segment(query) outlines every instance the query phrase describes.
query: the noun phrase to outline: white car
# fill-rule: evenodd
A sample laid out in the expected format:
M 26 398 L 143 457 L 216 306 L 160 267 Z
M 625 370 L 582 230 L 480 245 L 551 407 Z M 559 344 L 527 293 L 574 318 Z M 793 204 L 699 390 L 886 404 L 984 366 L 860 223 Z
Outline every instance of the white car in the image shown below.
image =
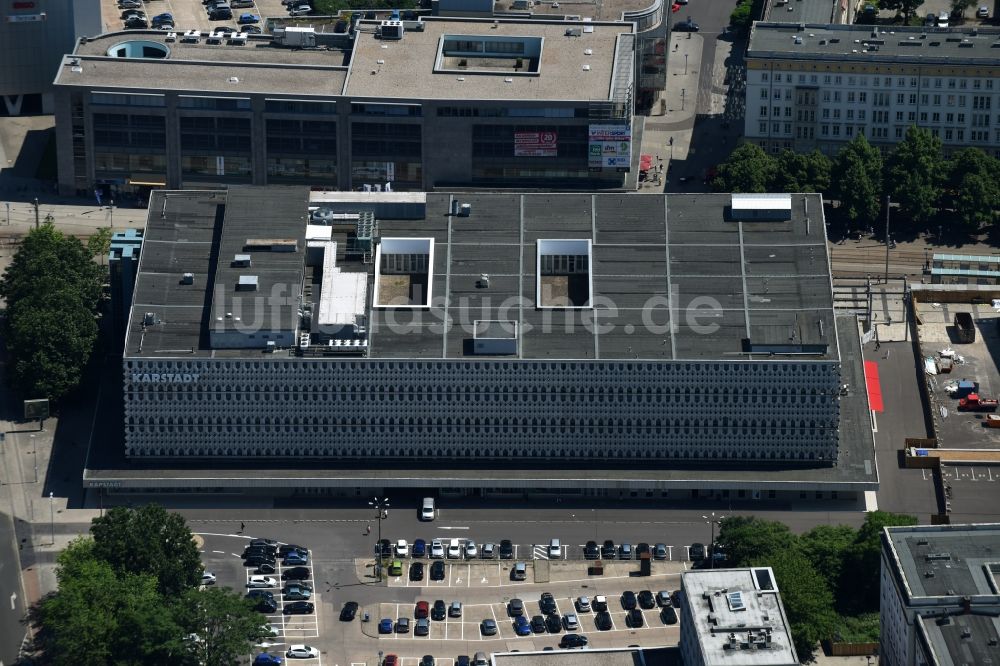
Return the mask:
M 948 11 L 941 11 L 938 16 L 938 27 L 941 27 L 945 28 L 949 27 L 949 23 L 950 15 Z
M 977 17 L 983 19 L 989 18 L 989 10 L 988 6 L 984 5 L 978 7 L 977 13 Z
M 447 557 L 450 559 L 460 559 L 462 556 L 462 549 L 460 543 L 458 539 L 453 539 L 450 543 L 448 547 Z
M 201 575 L 201 585 L 212 585 L 216 583 L 216 575 L 210 572 L 206 571 Z
M 289 9 L 289 16 L 293 17 L 309 15 L 312 11 L 311 7 L 307 5 L 301 5 Z
M 268 588 L 277 587 L 277 581 L 275 578 L 267 576 L 254 575 L 249 578 L 247 584 L 247 588 L 255 589 L 258 588 Z
M 399 558 L 408 556 L 408 545 L 407 540 L 401 539 L 396 542 L 394 549 L 395 556 Z
M 424 521 L 433 521 L 436 515 L 434 498 L 428 497 L 423 498 L 420 516 L 420 519 Z
M 465 555 L 467 559 L 477 558 L 478 554 L 478 551 L 476 543 L 471 541 L 466 544 L 465 551 Z
M 564 624 L 567 631 L 573 631 L 579 629 L 579 621 L 577 615 L 574 613 L 567 613 L 564 617 Z
M 264 633 L 272 637 L 279 637 L 282 633 L 282 629 L 275 625 L 267 624 L 261 625 L 261 633 Z
M 439 540 L 432 540 L 430 550 L 430 557 L 436 559 L 441 559 L 445 557 L 444 547 L 442 542 Z
M 289 646 L 289 648 L 286 653 L 286 657 L 291 658 L 314 658 L 319 657 L 320 653 L 316 648 L 301 644 L 294 644 Z
M 591 612 L 591 606 L 590 599 L 586 596 L 579 596 L 576 601 L 576 607 L 579 612 Z

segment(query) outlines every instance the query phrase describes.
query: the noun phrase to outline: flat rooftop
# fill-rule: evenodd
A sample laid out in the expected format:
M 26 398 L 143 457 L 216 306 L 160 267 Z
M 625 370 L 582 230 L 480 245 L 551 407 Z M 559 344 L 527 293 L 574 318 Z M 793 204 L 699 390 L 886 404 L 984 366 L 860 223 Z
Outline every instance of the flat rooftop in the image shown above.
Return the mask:
M 795 23 L 756 22 L 752 28 L 747 55 L 748 60 L 759 58 L 796 60 L 801 59 L 844 61 L 863 61 L 867 64 L 903 64 L 908 63 L 997 65 L 1000 61 L 1000 52 L 995 48 L 1000 42 L 1000 29 L 977 27 L 951 28 L 893 27 L 888 30 L 881 26 L 808 24 L 803 29 Z
M 897 574 L 901 574 L 911 599 L 925 597 L 1000 596 L 996 578 L 1000 573 L 1000 523 L 988 524 L 933 526 L 889 527 L 883 533 L 883 546 L 890 545 L 890 561 L 895 561 Z
M 961 666 L 987 664 L 994 664 L 1000 661 L 1000 647 L 997 642 L 1000 637 L 1000 619 L 994 614 L 989 615 L 963 614 L 956 614 L 943 617 L 928 617 L 918 616 L 916 622 L 924 640 L 936 656 L 935 666 Z
M 705 666 L 724 664 L 736 666 L 770 665 L 793 666 L 798 663 L 789 628 L 772 570 L 768 566 L 754 568 L 698 570 L 682 572 L 681 580 L 685 603 L 689 605 Z
M 478 321 L 514 322 L 517 330 L 516 353 L 500 356 L 506 360 L 813 360 L 841 361 L 821 206 L 817 195 L 791 195 L 791 220 L 730 220 L 728 194 L 625 195 L 613 194 L 464 194 L 453 197 L 472 208 L 468 217 L 451 215 L 452 195 L 430 193 L 422 219 L 378 219 L 381 239 L 427 239 L 433 242 L 431 275 L 422 277 L 431 296 L 430 307 L 374 308 L 370 311 L 369 356 L 380 359 L 483 360 L 469 351 Z M 219 313 L 198 312 L 210 302 L 203 292 L 217 280 L 215 264 L 225 272 L 237 246 L 213 244 L 214 225 L 224 220 L 223 229 L 242 228 L 233 241 L 243 243 L 256 228 L 259 236 L 303 237 L 308 197 L 306 188 L 231 187 L 227 193 L 157 193 L 151 202 L 126 358 L 190 357 L 287 358 L 287 354 L 263 354 L 261 349 L 213 350 L 199 321 L 215 320 Z M 556 247 L 582 245 L 590 248 L 585 275 L 569 275 L 562 285 L 581 307 L 535 307 L 537 279 L 543 288 L 561 275 L 538 274 L 537 249 L 554 238 Z M 292 260 L 285 252 L 255 252 L 253 274 L 272 270 Z M 136 334 L 145 312 L 154 312 L 162 321 L 142 336 Z M 270 321 L 271 310 L 246 311 L 254 302 L 244 304 L 243 320 Z M 176 284 L 185 272 L 194 273 L 194 286 Z M 288 274 L 288 293 L 298 288 L 295 275 Z M 262 282 L 258 294 L 270 294 Z
M 856 316 L 837 315 L 842 381 L 852 388 L 841 400 L 837 465 L 829 466 L 775 468 L 749 463 L 737 468 L 715 468 L 689 465 L 665 468 L 608 465 L 598 470 L 586 461 L 565 460 L 556 468 L 514 468 L 515 460 L 505 469 L 495 469 L 486 464 L 415 469 L 411 464 L 403 467 L 382 460 L 378 466 L 312 461 L 269 462 L 263 467 L 253 461 L 215 462 L 209 467 L 196 462 L 125 460 L 123 436 L 122 374 L 113 367 L 102 374 L 101 398 L 83 479 L 85 488 L 180 489 L 185 490 L 267 488 L 276 489 L 309 487 L 324 488 L 360 487 L 378 489 L 390 484 L 397 488 L 420 489 L 467 487 L 473 483 L 501 487 L 574 491 L 582 487 L 612 487 L 620 489 L 704 489 L 816 491 L 876 491 L 879 481 L 869 409 L 864 381 L 862 349 Z
M 841 2 L 837 0 L 767 0 L 767 11 L 765 18 L 771 22 L 828 24 L 839 23 L 842 15 Z
M 268 37 L 250 36 L 244 46 L 229 45 L 225 39 L 218 45 L 206 45 L 203 35 L 199 43 L 186 43 L 181 41 L 167 42 L 165 31 L 129 31 L 104 34 L 79 42 L 73 54 L 65 56 L 55 78 L 55 84 L 63 85 L 144 91 L 155 89 L 188 91 L 223 92 L 236 96 L 240 93 L 273 93 L 332 96 L 341 95 L 347 75 L 348 51 L 333 49 L 293 49 L 275 46 Z M 166 49 L 166 56 L 161 58 L 122 58 L 107 55 L 110 49 L 125 42 L 147 42 Z
M 358 32 L 345 94 L 353 97 L 461 100 L 609 100 L 612 96 L 612 83 L 617 65 L 631 68 L 631 61 L 619 64 L 617 46 L 620 34 L 632 32 L 633 24 L 620 22 L 577 22 L 533 20 L 500 20 L 445 18 L 428 18 L 423 21 L 424 31 L 406 31 L 401 40 L 378 39 L 373 32 Z M 506 38 L 539 38 L 543 40 L 535 74 L 513 74 L 507 70 L 464 72 L 449 68 L 436 70 L 439 50 L 444 36 Z M 566 35 L 568 31 L 574 31 L 575 36 Z

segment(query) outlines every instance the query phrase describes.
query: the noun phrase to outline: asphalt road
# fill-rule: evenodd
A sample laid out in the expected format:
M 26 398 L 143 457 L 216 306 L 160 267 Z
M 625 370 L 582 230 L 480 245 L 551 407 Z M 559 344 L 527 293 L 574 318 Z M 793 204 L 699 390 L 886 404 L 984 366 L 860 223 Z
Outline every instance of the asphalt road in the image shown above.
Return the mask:
M 0 664 L 12 664 L 17 661 L 19 650 L 26 633 L 22 619 L 25 613 L 24 598 L 18 568 L 17 540 L 14 531 L 14 526 L 10 516 L 6 513 L 0 513 Z

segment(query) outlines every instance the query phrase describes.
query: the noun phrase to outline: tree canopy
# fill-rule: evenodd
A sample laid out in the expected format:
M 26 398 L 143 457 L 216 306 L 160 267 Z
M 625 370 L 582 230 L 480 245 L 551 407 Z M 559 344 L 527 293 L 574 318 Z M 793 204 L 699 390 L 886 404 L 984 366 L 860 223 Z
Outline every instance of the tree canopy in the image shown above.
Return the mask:
M 718 175 L 711 185 L 718 191 L 752 193 L 769 191 L 775 175 L 777 167 L 775 160 L 761 148 L 755 144 L 747 142 L 738 146 L 718 168 Z
M 40 628 L 36 635 L 36 645 L 54 666 L 139 666 L 147 664 L 175 664 L 181 666 L 230 666 L 251 655 L 254 642 L 267 635 L 262 617 L 241 594 L 228 589 L 199 589 L 201 565 L 195 548 L 193 562 L 186 547 L 175 547 L 175 543 L 193 544 L 192 536 L 180 516 L 146 508 L 111 510 L 109 520 L 95 519 L 91 525 L 94 536 L 77 539 L 58 557 L 57 591 L 40 602 L 35 612 Z M 155 558 L 177 560 L 174 564 L 155 565 Z
M 871 226 L 877 218 L 881 207 L 882 173 L 882 157 L 878 150 L 870 145 L 863 134 L 859 134 L 841 149 L 834 160 L 831 175 L 831 184 L 832 196 L 840 201 L 841 207 L 849 219 L 863 226 Z
M 0 281 L 0 296 L 7 302 L 7 315 L 0 323 L 10 357 L 9 378 L 12 387 L 25 398 L 47 398 L 58 401 L 79 384 L 97 339 L 96 308 L 100 292 L 101 272 L 88 251 L 78 239 L 65 235 L 49 223 L 27 233 Z
M 886 187 L 893 201 L 899 204 L 901 212 L 914 222 L 921 224 L 925 223 L 937 213 L 937 204 L 941 197 L 942 191 L 941 184 L 944 180 L 946 173 L 945 164 L 941 158 L 941 140 L 926 129 L 911 126 L 907 131 L 905 139 L 897 145 L 891 154 L 886 165 Z

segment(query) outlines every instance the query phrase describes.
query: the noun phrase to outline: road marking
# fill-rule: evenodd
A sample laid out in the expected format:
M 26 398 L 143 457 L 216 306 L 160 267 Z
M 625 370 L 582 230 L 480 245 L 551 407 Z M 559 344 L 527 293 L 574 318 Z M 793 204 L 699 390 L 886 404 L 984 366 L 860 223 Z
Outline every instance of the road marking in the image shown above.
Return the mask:
M 471 528 L 468 526 L 443 526 L 438 528 L 438 529 L 447 530 L 468 530 Z
M 212 553 L 219 554 L 225 554 L 225 551 L 213 550 Z
M 672 561 L 672 546 L 668 545 L 667 544 L 668 552 L 668 561 Z
M 10 600 L 11 608 L 12 611 L 16 610 L 16 602 L 17 596 L 16 592 L 11 594 Z M 0 664 L 0 666 L 2 666 L 2 664 Z

